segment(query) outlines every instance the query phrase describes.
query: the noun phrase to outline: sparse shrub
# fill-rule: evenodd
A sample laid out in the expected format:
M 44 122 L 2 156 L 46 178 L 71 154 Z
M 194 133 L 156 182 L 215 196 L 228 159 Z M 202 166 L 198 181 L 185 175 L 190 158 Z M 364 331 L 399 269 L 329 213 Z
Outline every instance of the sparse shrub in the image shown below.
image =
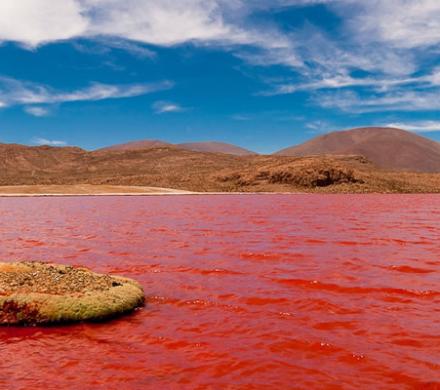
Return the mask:
M 296 169 L 292 171 L 285 170 L 273 172 L 269 178 L 269 183 L 274 184 L 288 184 L 306 187 L 324 187 L 337 184 L 350 183 L 362 183 L 362 180 L 355 177 L 353 170 L 335 167 L 329 167 L 327 168 L 308 168 L 304 170 L 300 170 Z

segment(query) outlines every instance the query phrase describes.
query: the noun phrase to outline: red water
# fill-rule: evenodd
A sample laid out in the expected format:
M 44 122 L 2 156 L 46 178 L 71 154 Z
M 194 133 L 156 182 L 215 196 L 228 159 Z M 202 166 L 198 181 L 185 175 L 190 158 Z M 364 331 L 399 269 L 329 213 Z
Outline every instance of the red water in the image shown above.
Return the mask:
M 148 298 L 146 307 L 126 317 L 104 324 L 82 324 L 65 327 L 41 328 L 0 328 L 0 389 L 316 389 L 440 389 L 440 196 L 369 195 L 365 196 L 275 195 L 270 196 L 200 196 L 0 199 L 0 256 L 1 260 L 38 259 L 89 266 L 97 271 L 126 275 L 141 281 Z

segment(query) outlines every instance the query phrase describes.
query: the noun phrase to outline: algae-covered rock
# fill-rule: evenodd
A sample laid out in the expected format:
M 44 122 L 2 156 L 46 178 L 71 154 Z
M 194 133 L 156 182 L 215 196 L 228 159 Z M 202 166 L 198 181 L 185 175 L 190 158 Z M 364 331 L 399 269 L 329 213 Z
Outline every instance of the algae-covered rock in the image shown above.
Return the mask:
M 142 288 L 136 281 L 121 277 L 97 274 L 83 268 L 35 262 L 20 262 L 18 263 L 0 263 L 0 325 L 30 325 L 60 323 L 80 321 L 103 320 L 132 310 L 144 304 L 144 293 Z

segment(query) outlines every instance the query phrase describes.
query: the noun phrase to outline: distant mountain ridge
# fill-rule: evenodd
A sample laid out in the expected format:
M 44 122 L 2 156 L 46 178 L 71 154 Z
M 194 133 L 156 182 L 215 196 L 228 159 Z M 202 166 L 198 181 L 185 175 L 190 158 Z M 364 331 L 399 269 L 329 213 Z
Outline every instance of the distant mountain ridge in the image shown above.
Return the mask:
M 231 144 L 220 142 L 210 141 L 203 142 L 185 143 L 177 144 L 176 146 L 184 149 L 198 152 L 221 153 L 229 154 L 239 156 L 256 155 L 257 153 L 241 147 Z
M 420 172 L 440 172 L 440 143 L 401 129 L 376 127 L 367 127 L 329 133 L 315 138 L 304 143 L 281 150 L 274 155 L 282 156 L 299 157 L 315 155 L 362 155 L 380 168 L 394 170 Z
M 99 149 L 99 151 L 123 151 L 147 149 L 162 147 L 174 147 L 187 150 L 199 152 L 220 153 L 233 155 L 237 156 L 256 155 L 257 153 L 241 147 L 232 144 L 221 142 L 213 141 L 199 142 L 187 143 L 173 144 L 158 140 L 141 140 L 126 143 L 113 145 Z
M 171 144 L 163 141 L 157 140 L 140 140 L 138 141 L 134 141 L 126 143 L 113 145 L 99 149 L 99 151 L 119 151 L 138 150 L 151 148 L 160 147 L 171 146 Z

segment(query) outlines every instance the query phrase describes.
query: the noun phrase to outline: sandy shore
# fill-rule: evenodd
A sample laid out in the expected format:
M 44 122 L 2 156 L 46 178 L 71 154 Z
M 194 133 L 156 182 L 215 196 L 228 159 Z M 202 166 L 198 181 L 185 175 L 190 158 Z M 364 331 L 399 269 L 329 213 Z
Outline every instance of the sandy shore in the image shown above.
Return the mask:
M 195 193 L 188 191 L 165 188 L 153 187 L 131 186 L 97 185 L 80 184 L 82 185 L 36 185 L 14 186 L 0 186 L 0 197 L 23 197 L 46 196 L 115 196 L 122 195 L 126 196 L 153 195 L 172 195 L 195 194 Z
M 154 187 L 136 186 L 97 185 L 82 184 L 80 185 L 35 185 L 13 186 L 0 186 L 0 198 L 5 197 L 38 197 L 96 196 L 149 196 L 172 195 L 249 195 L 280 194 L 302 194 L 305 192 L 274 192 L 205 192 L 195 192 L 169 188 Z

